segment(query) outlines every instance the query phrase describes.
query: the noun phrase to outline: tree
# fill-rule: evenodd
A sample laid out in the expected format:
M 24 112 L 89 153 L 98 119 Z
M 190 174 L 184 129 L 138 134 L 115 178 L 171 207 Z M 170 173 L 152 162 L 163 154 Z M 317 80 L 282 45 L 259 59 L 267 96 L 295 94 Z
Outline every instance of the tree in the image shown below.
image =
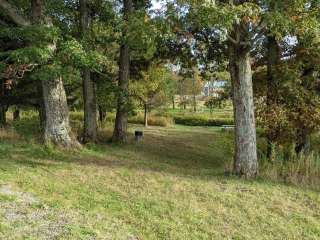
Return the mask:
M 92 74 L 90 70 L 86 67 L 82 70 L 83 83 L 83 87 L 84 109 L 84 124 L 83 141 L 84 143 L 91 142 L 97 142 L 97 114 L 96 91 L 96 87 L 94 82 L 92 79 Z M 90 12 L 87 0 L 80 0 L 80 20 L 82 39 L 84 41 L 84 45 L 88 48 L 90 48 L 90 33 L 91 21 L 90 16 Z
M 163 105 L 168 101 L 168 97 L 167 92 L 170 92 L 170 81 L 172 81 L 172 75 L 167 67 L 157 63 L 153 63 L 146 72 L 142 73 L 142 79 L 134 81 L 131 90 L 132 96 L 140 101 L 143 106 L 144 112 L 144 124 L 146 128 L 148 125 L 148 113 L 152 108 Z
M 229 63 L 229 69 L 232 82 L 234 113 L 236 127 L 235 132 L 235 149 L 234 172 L 239 175 L 249 178 L 255 177 L 258 172 L 258 165 L 256 147 L 256 137 L 254 107 L 253 97 L 252 78 L 251 53 L 256 53 L 260 47 L 260 43 L 266 32 L 271 36 L 278 38 L 284 38 L 290 36 L 290 31 L 295 23 L 300 20 L 299 13 L 303 12 L 312 5 L 311 1 L 235 1 L 187 1 L 179 1 L 176 5 L 172 5 L 175 10 L 170 13 L 178 17 L 175 18 L 181 20 L 180 25 L 184 25 L 179 33 L 186 42 L 191 43 L 191 55 L 200 56 L 203 63 L 204 68 L 210 69 L 213 66 L 217 66 L 220 61 L 215 59 L 213 54 L 208 52 L 208 49 L 215 49 L 211 46 L 218 46 L 221 51 L 214 51 L 220 59 L 224 59 L 223 55 L 227 56 Z M 279 4 L 281 7 L 282 11 L 276 10 L 274 12 L 270 6 Z M 314 21 L 309 18 L 304 22 L 312 25 Z M 208 59 L 213 59 L 214 61 L 208 64 Z M 180 12 L 176 15 L 174 11 Z M 183 8 L 182 12 L 178 10 Z
M 130 74 L 129 69 L 130 71 L 130 51 L 128 43 L 126 38 L 128 37 L 128 31 L 127 26 L 131 16 L 133 9 L 133 5 L 132 0 L 123 0 L 123 19 L 125 23 L 122 32 L 122 37 L 120 49 L 119 78 L 118 84 L 119 88 L 119 93 L 118 97 L 117 110 L 114 131 L 112 139 L 114 142 L 127 143 L 127 135 L 128 113 L 127 107 L 128 103 L 128 91 Z
M 250 24 L 243 18 L 239 23 L 233 23 L 233 29 L 231 30 L 229 44 L 229 66 L 233 89 L 233 101 L 235 121 L 236 125 L 235 130 L 235 154 L 234 169 L 235 173 L 242 175 L 248 178 L 251 178 L 256 176 L 258 172 L 258 165 L 256 145 L 256 130 L 254 112 L 251 63 L 250 60 L 250 43 L 248 43 L 250 36 L 249 34 Z
M 252 81 L 252 74 L 250 58 L 250 52 L 252 48 L 252 38 L 258 22 L 259 7 L 249 1 L 230 1 L 226 4 L 224 1 L 208 2 L 200 4 L 189 1 L 189 12 L 187 18 L 191 29 L 202 31 L 204 26 L 210 31 L 212 36 L 216 36 L 217 31 L 220 35 L 219 40 L 223 34 L 228 47 L 229 70 L 232 82 L 233 92 L 233 99 L 235 123 L 235 148 L 234 171 L 237 174 L 248 178 L 252 178 L 256 176 L 258 172 L 258 164 L 256 148 L 256 130 L 254 112 Z
M 316 107 L 318 101 L 317 86 L 318 70 L 316 57 L 319 52 L 316 46 L 319 38 L 317 31 L 319 28 L 319 22 L 315 13 L 316 9 L 311 1 L 297 1 L 293 5 L 291 1 L 271 1 L 265 6 L 268 11 L 265 11 L 264 18 L 267 23 L 263 48 L 260 54 L 262 57 L 259 62 L 254 81 L 256 86 L 256 98 L 259 103 L 257 110 L 260 125 L 265 129 L 268 143 L 267 154 L 272 160 L 271 151 L 271 145 L 278 149 L 282 145 L 295 145 L 297 153 L 303 152 L 307 153 L 310 148 L 310 134 L 317 129 L 319 116 Z M 270 24 L 277 21 L 277 25 Z M 301 14 L 305 17 L 300 18 Z
M 222 108 L 227 100 L 231 98 L 229 90 L 226 86 L 225 89 L 219 92 L 215 93 L 215 95 L 208 98 L 205 103 L 205 106 L 209 108 L 210 110 L 211 113 L 213 109 L 214 108 Z
M 45 79 L 41 79 L 42 85 L 44 103 L 45 115 L 46 116 L 45 123 L 44 141 L 48 144 L 52 143 L 66 147 L 78 147 L 80 146 L 76 139 L 73 137 L 69 123 L 68 108 L 66 97 L 61 75 L 57 74 L 51 75 L 47 74 Z M 53 30 L 53 25 L 50 18 L 44 14 L 45 10 L 44 1 L 40 0 L 33 0 L 31 3 L 32 10 L 31 17 L 31 21 L 21 15 L 15 6 L 4 0 L 0 0 L 0 8 L 5 11 L 12 21 L 13 22 L 20 27 L 32 30 L 32 25 L 47 29 L 49 33 L 51 28 Z M 38 50 L 47 54 L 48 59 L 52 56 L 56 50 L 56 38 L 52 38 L 46 42 L 38 42 L 38 44 L 17 53 L 32 53 L 33 50 L 37 51 Z M 55 65 L 48 65 L 45 69 L 50 70 Z

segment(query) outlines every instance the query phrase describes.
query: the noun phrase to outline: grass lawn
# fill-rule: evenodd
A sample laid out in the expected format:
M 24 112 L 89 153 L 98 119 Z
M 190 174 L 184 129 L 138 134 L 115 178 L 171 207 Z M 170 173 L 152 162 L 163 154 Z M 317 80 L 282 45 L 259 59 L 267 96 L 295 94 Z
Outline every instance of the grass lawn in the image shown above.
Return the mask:
M 29 130 L 33 128 L 32 123 L 22 121 L 11 131 L 0 130 L 0 239 L 128 239 L 132 240 L 145 239 L 256 239 L 282 239 L 320 239 L 320 192 L 260 180 L 246 181 L 224 175 L 224 166 L 232 159 L 232 135 L 217 128 L 175 126 L 166 128 L 152 127 L 146 128 L 144 142 L 137 144 L 133 143 L 123 146 L 106 143 L 98 145 L 89 145 L 76 152 L 69 152 L 56 149 L 46 148 L 36 143 L 37 137 Z M 111 134 L 111 129 L 105 128 L 101 134 L 102 139 L 107 139 Z M 138 126 L 131 126 L 130 130 L 142 128 Z

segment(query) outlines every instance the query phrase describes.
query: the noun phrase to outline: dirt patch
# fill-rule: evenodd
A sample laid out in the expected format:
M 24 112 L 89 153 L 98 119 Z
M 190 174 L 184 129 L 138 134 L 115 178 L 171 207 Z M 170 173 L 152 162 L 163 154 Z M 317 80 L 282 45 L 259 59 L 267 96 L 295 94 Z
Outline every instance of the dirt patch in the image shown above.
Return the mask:
M 65 212 L 60 211 L 46 207 L 37 197 L 29 193 L 16 190 L 10 185 L 4 185 L 0 187 L 0 194 L 7 197 L 12 197 L 12 200 L 0 200 L 0 224 L 10 232 L 10 236 L 0 233 L 0 239 L 23 239 L 27 238 L 44 239 L 62 239 L 68 235 L 68 230 L 67 226 L 69 221 L 68 216 Z
M 39 201 L 36 197 L 29 193 L 16 191 L 13 189 L 11 185 L 4 185 L 0 187 L 0 194 L 8 196 L 11 196 L 16 197 L 17 201 L 26 204 L 34 204 L 39 203 Z

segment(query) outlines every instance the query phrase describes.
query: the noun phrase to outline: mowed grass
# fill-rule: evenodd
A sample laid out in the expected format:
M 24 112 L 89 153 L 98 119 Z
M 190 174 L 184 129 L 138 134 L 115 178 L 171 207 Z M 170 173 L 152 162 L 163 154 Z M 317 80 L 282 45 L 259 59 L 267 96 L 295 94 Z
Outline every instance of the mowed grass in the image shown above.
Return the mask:
M 130 143 L 126 145 L 114 145 L 106 142 L 111 135 L 111 127 L 104 128 L 100 135 L 101 140 L 105 142 L 98 145 L 87 145 L 81 150 L 75 152 L 43 147 L 37 143 L 38 136 L 31 129 L 35 129 L 35 124 L 28 121 L 22 121 L 13 129 L 0 132 L 0 239 L 167 239 L 288 239 L 320 239 L 320 201 L 319 192 L 296 187 L 259 180 L 255 181 L 247 181 L 224 175 L 225 167 L 232 159 L 232 133 L 222 132 L 219 128 L 187 127 L 178 126 L 165 128 L 159 127 L 144 128 L 132 125 Z M 145 135 L 143 142 L 136 144 L 133 140 L 133 130 L 142 128 Z

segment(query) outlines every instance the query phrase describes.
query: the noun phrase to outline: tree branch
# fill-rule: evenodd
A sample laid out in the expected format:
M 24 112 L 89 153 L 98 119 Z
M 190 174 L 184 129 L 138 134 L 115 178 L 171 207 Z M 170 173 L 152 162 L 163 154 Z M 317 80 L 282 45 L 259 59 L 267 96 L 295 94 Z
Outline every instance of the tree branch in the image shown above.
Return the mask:
M 5 14 L 9 16 L 12 21 L 19 26 L 27 26 L 31 25 L 31 22 L 20 14 L 19 14 L 17 9 L 5 0 L 0 0 L 0 7 L 3 11 L 4 9 Z
M 238 41 L 233 38 L 229 35 L 227 35 L 228 40 L 235 45 L 239 44 L 238 43 Z

